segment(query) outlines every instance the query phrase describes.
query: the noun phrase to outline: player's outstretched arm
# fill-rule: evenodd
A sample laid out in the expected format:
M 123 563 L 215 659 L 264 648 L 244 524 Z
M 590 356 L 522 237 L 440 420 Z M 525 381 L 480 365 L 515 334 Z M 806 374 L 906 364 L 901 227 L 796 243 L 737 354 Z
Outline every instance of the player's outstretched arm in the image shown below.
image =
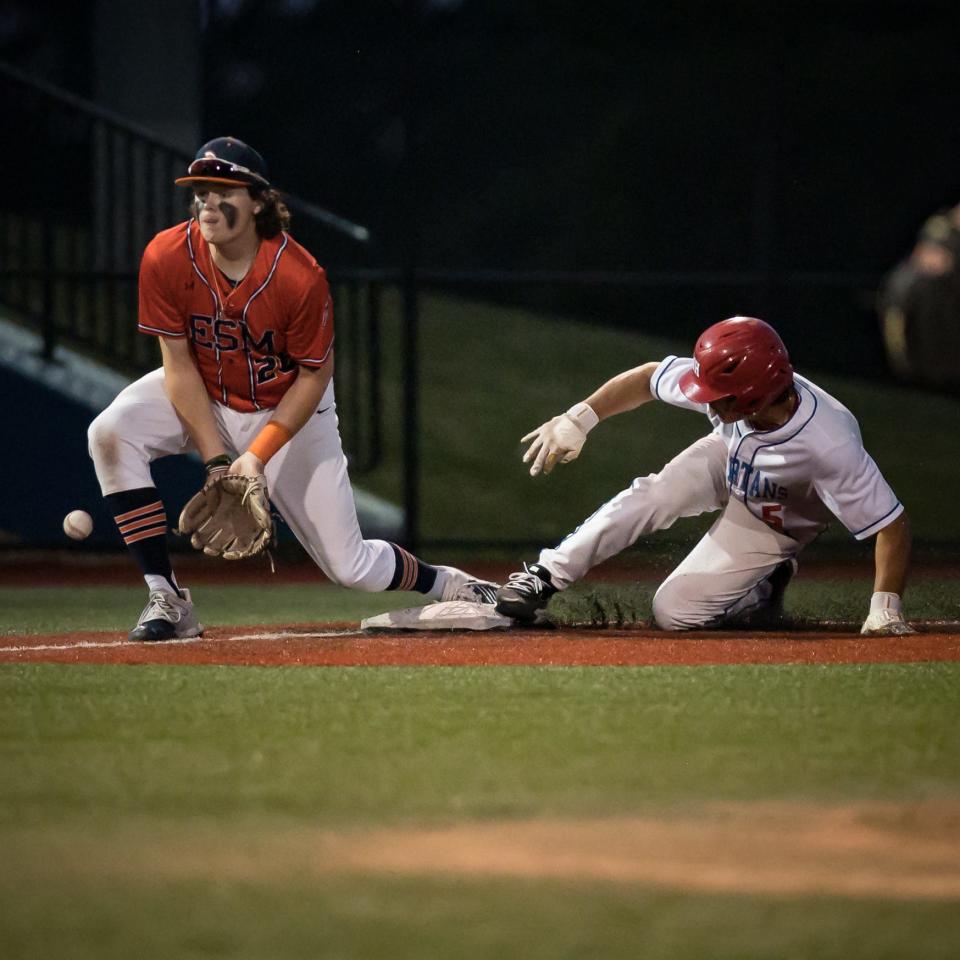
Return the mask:
M 568 463 L 578 457 L 590 430 L 602 420 L 614 415 L 634 409 L 653 398 L 649 383 L 659 363 L 651 362 L 621 373 L 610 379 L 584 401 L 576 404 L 564 413 L 551 419 L 523 437 L 520 442 L 530 444 L 523 457 L 524 464 L 533 461 L 530 470 L 531 476 L 551 472 L 556 463 Z
M 614 376 L 586 399 L 601 421 L 618 414 L 630 411 L 652 400 L 653 396 L 650 385 L 653 376 L 660 363 L 655 361 L 646 363 Z
M 187 339 L 161 337 L 160 342 L 164 371 L 164 387 L 167 395 L 187 429 L 203 460 L 207 462 L 214 458 L 226 456 L 226 451 L 215 421 L 210 399 L 196 365 Z
M 905 512 L 876 535 L 874 592 L 871 601 L 870 610 L 861 630 L 862 634 L 881 635 L 899 635 L 916 633 L 902 617 L 902 596 L 906 586 L 910 563 L 912 536 L 908 517 Z

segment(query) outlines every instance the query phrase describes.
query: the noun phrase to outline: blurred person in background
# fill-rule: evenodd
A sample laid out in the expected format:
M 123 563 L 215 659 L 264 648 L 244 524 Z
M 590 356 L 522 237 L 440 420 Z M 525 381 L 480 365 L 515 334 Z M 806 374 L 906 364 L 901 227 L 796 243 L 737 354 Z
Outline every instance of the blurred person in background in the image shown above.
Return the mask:
M 909 256 L 894 268 L 887 277 L 880 295 L 879 309 L 885 350 L 892 371 L 901 380 L 939 388 L 957 389 L 960 385 L 960 204 L 952 208 L 939 211 L 927 219 Z

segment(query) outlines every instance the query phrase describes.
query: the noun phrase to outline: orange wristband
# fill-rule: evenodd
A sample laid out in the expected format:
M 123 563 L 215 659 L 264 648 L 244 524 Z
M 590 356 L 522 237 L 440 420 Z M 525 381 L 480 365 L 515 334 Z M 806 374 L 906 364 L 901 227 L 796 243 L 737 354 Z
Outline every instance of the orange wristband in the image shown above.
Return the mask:
M 293 434 L 288 428 L 275 421 L 270 421 L 260 431 L 249 446 L 248 450 L 260 459 L 265 465 L 274 454 L 286 443 L 290 440 Z

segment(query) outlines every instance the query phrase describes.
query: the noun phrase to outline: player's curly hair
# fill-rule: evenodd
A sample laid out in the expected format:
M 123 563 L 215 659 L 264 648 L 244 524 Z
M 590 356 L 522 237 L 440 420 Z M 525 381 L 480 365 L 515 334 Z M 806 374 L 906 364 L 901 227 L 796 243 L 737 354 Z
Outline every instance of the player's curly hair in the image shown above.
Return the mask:
M 291 219 L 289 210 L 283 201 L 278 191 L 271 187 L 252 194 L 256 200 L 263 204 L 263 209 L 255 215 L 255 222 L 257 234 L 262 238 L 271 239 L 281 232 L 289 230 Z

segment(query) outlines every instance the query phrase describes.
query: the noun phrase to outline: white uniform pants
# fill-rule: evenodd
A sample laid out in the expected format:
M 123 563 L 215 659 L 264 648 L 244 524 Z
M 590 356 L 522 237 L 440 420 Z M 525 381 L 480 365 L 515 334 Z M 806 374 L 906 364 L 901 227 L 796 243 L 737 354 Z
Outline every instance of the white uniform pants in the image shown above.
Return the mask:
M 325 394 L 319 410 L 266 464 L 265 475 L 271 500 L 296 537 L 327 577 L 342 585 L 368 591 L 385 591 L 396 569 L 393 547 L 383 540 L 364 540 L 361 533 L 338 429 L 332 384 Z M 163 388 L 164 372 L 159 368 L 126 387 L 92 423 L 88 432 L 89 450 L 103 494 L 154 486 L 149 462 L 167 455 L 186 453 L 196 449 Z M 272 409 L 245 414 L 213 402 L 215 419 L 226 448 L 235 454 L 242 453 L 273 413 Z
M 722 509 L 722 514 L 687 557 L 660 586 L 653 600 L 654 619 L 663 629 L 678 630 L 735 622 L 738 618 L 764 606 L 773 592 L 768 578 L 779 563 L 797 553 L 801 545 L 758 520 L 736 499 L 729 500 L 726 476 L 727 444 L 722 437 L 712 434 L 697 441 L 672 459 L 659 473 L 636 479 L 630 486 L 602 506 L 554 549 L 542 550 L 538 561 L 551 573 L 554 584 L 561 589 L 582 578 L 590 568 L 619 553 L 643 535 L 670 527 L 677 519 Z

